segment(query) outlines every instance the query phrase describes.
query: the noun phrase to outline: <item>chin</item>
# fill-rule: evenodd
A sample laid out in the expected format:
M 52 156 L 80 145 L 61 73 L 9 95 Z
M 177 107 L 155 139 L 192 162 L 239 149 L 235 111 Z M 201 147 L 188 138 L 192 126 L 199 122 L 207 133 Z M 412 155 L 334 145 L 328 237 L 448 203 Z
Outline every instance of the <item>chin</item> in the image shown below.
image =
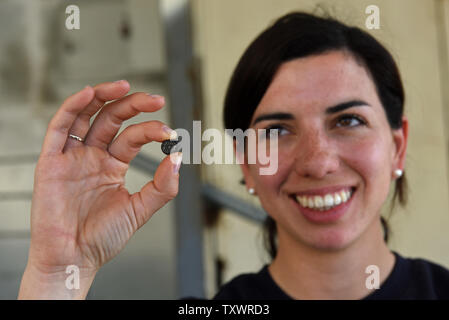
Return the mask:
M 316 249 L 326 251 L 337 251 L 342 250 L 348 247 L 353 243 L 357 236 L 347 230 L 322 230 L 324 231 L 317 232 L 308 236 L 307 239 L 303 239 L 308 245 Z

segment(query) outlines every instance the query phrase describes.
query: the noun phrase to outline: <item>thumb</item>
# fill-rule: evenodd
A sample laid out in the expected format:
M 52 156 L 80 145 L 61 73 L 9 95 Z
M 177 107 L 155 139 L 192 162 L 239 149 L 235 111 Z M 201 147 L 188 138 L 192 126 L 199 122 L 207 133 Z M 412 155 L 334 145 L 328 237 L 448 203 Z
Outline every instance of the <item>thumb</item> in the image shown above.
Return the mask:
M 134 204 L 135 213 L 139 228 L 150 219 L 153 214 L 176 196 L 178 192 L 179 178 L 179 170 L 182 159 L 182 152 L 176 152 L 164 158 L 156 170 L 153 181 L 148 182 L 138 193 L 132 195 Z

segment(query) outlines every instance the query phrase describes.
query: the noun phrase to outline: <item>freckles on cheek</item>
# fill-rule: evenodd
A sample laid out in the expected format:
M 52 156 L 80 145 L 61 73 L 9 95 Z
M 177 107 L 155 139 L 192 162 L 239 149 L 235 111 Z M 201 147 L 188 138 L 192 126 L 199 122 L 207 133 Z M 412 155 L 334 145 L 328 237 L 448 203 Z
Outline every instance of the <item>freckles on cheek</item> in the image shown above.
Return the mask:
M 277 194 L 280 188 L 282 181 L 275 175 L 269 176 L 271 175 L 260 175 L 258 179 L 258 188 L 257 188 L 259 195 L 265 196 L 269 198 L 270 197 L 271 197 L 275 194 Z
M 287 179 L 290 173 L 291 168 L 290 164 L 286 163 L 284 159 L 280 153 L 279 155 L 276 172 L 274 174 L 264 175 L 260 175 L 260 169 L 259 165 L 254 165 L 252 172 L 255 177 L 257 182 L 258 188 L 260 195 L 265 190 L 269 192 L 274 192 L 278 193 L 283 184 Z

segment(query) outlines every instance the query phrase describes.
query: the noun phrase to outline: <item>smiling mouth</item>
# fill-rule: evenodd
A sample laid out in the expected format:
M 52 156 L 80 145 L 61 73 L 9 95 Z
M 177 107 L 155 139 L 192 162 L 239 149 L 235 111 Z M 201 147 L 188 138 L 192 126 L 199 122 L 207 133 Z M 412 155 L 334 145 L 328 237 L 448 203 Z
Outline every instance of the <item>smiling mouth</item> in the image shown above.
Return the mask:
M 356 189 L 355 187 L 347 187 L 337 191 L 319 195 L 315 194 L 300 195 L 294 194 L 290 197 L 301 206 L 301 207 L 316 211 L 327 211 L 347 202 L 351 199 Z

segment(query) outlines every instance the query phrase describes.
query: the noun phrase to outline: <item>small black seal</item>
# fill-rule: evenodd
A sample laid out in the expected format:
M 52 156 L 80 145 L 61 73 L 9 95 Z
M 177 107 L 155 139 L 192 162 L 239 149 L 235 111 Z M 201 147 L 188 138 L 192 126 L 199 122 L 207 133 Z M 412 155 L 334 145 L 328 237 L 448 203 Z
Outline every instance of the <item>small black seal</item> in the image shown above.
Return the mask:
M 161 145 L 161 149 L 164 154 L 168 155 L 175 152 L 181 152 L 182 150 L 181 145 L 178 145 L 178 144 L 182 139 L 182 137 L 180 135 L 177 139 L 171 140 L 164 140 Z

